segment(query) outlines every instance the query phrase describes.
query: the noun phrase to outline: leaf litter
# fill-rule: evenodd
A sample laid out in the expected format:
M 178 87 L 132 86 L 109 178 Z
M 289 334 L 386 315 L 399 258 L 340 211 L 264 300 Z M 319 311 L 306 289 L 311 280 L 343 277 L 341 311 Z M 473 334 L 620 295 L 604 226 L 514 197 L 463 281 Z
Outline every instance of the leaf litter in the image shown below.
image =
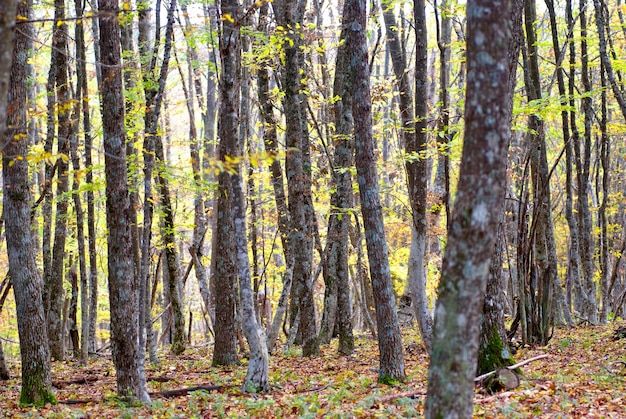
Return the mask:
M 211 367 L 211 348 L 206 346 L 189 348 L 181 358 L 163 354 L 159 365 L 147 365 L 148 388 L 152 395 L 152 403 L 132 407 L 121 402 L 115 396 L 115 374 L 110 358 L 91 358 L 88 366 L 81 366 L 74 361 L 52 363 L 52 375 L 55 393 L 60 404 L 37 408 L 19 405 L 19 364 L 11 365 L 11 379 L 0 383 L 0 417 L 5 418 L 217 418 L 221 417 L 288 418 L 351 418 L 422 417 L 426 394 L 428 358 L 414 329 L 405 329 L 403 333 L 407 378 L 406 382 L 393 386 L 377 384 L 378 350 L 376 341 L 365 335 L 357 337 L 354 356 L 338 356 L 335 342 L 321 348 L 321 355 L 303 359 L 297 349 L 276 353 L 270 360 L 270 381 L 272 388 L 268 394 L 249 394 L 240 391 L 248 361 L 243 358 L 239 365 L 228 367 Z M 582 327 L 571 329 L 557 329 L 553 338 L 546 347 L 521 348 L 514 356 L 517 361 L 549 354 L 547 358 L 524 365 L 520 386 L 513 390 L 489 394 L 477 386 L 474 401 L 474 418 L 626 418 L 626 405 L 624 340 L 612 339 L 612 327 Z

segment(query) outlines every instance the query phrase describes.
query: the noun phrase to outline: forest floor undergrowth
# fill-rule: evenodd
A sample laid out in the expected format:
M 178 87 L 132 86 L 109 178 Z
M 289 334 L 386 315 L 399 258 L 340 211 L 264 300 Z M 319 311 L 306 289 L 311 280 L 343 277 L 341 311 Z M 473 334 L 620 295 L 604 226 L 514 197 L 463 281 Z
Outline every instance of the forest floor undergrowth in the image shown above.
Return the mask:
M 53 363 L 53 381 L 58 404 L 39 408 L 19 406 L 19 364 L 11 364 L 12 379 L 0 383 L 0 418 L 181 418 L 250 417 L 269 418 L 316 417 L 422 417 L 425 399 L 428 358 L 421 345 L 416 331 L 407 329 L 404 333 L 407 382 L 393 386 L 377 384 L 378 349 L 375 341 L 367 337 L 357 338 L 355 354 L 349 357 L 336 355 L 336 341 L 323 347 L 320 357 L 302 358 L 296 350 L 272 356 L 270 362 L 270 382 L 273 388 L 269 394 L 245 394 L 240 389 L 246 370 L 246 359 L 235 367 L 211 367 L 211 345 L 189 348 L 181 357 L 162 355 L 160 366 L 147 365 L 148 388 L 152 394 L 152 403 L 139 406 L 127 406 L 115 398 L 115 371 L 109 357 L 91 359 L 86 367 L 73 361 Z M 474 404 L 474 417 L 489 418 L 626 418 L 626 339 L 613 341 L 612 336 L 617 324 L 604 327 L 558 328 L 547 347 L 522 348 L 514 355 L 517 362 L 544 354 L 549 356 L 525 365 L 519 388 L 489 395 L 477 386 Z M 195 387 L 220 388 L 212 391 L 173 391 Z

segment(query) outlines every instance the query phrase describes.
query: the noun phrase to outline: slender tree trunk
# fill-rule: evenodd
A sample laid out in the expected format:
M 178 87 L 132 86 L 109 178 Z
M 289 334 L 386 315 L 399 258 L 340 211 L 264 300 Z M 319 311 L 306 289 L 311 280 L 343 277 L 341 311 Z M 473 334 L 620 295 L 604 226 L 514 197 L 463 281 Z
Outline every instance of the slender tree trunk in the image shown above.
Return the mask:
M 7 1 L 0 4 L 0 43 L 5 46 L 0 51 L 0 134 L 3 165 L 3 214 L 5 221 L 6 240 L 9 268 L 15 296 L 21 359 L 22 376 L 20 403 L 39 406 L 56 402 L 51 387 L 49 344 L 42 296 L 43 282 L 36 264 L 34 249 L 34 239 L 31 229 L 30 215 L 31 195 L 29 187 L 27 136 L 27 52 L 29 39 L 32 35 L 32 24 L 25 21 L 15 35 L 16 7 L 20 16 L 30 19 L 30 2 Z
M 189 138 L 190 155 L 195 186 L 194 207 L 194 226 L 192 243 L 189 249 L 193 264 L 196 278 L 204 306 L 208 312 L 210 305 L 209 288 L 206 269 L 202 261 L 204 246 L 204 240 L 208 226 L 207 216 L 205 212 L 205 194 L 203 190 L 203 179 L 202 170 L 203 164 L 201 150 L 201 142 L 196 127 L 194 105 L 192 91 L 194 91 L 202 116 L 202 120 L 206 122 L 207 114 L 204 97 L 202 92 L 201 75 L 197 65 L 198 55 L 196 50 L 189 38 L 193 31 L 186 4 L 181 4 L 185 25 L 184 35 L 187 40 L 187 64 L 192 75 L 193 83 L 189 83 L 189 93 L 187 99 L 187 105 L 190 119 Z
M 287 310 L 288 300 L 291 290 L 293 270 L 293 259 L 289 252 L 290 248 L 288 241 L 290 223 L 282 167 L 279 159 L 275 158 L 270 161 L 270 174 L 278 218 L 278 230 L 281 240 L 282 249 L 286 265 L 282 280 L 283 286 L 268 338 L 268 350 L 272 352 L 283 322 L 283 318 Z M 267 66 L 261 65 L 257 71 L 258 97 L 261 116 L 263 123 L 263 140 L 266 153 L 276 156 L 278 152 L 277 125 L 273 110 L 274 106 L 270 99 L 270 78 Z M 264 1 L 259 10 L 259 30 L 267 32 L 269 4 Z
M 131 212 L 128 188 L 124 123 L 124 104 L 122 86 L 120 28 L 117 19 L 110 18 L 119 14 L 119 7 L 116 0 L 99 0 L 100 45 L 102 54 L 102 113 L 104 138 L 107 208 L 107 225 L 109 232 L 108 251 L 109 294 L 111 317 L 111 340 L 113 360 L 117 376 L 117 392 L 120 398 L 149 402 L 142 360 L 139 357 L 139 332 L 138 321 L 139 313 L 136 282 L 133 280 L 134 266 L 132 251 L 132 239 L 130 230 Z
M 353 81 L 348 72 L 347 52 L 345 45 L 340 45 L 337 55 L 333 95 L 342 99 L 334 103 L 335 126 L 334 153 L 333 163 L 331 164 L 333 185 L 335 191 L 331 196 L 331 214 L 329 218 L 326 251 L 326 271 L 325 275 L 326 291 L 324 306 L 324 316 L 320 333 L 320 342 L 329 343 L 336 328 L 339 335 L 339 353 L 350 356 L 354 350 L 354 340 L 352 330 L 352 308 L 350 302 L 349 271 L 348 266 L 348 250 L 350 219 L 350 212 L 353 204 L 352 176 L 349 169 L 354 162 L 354 146 L 351 134 L 353 130 L 352 101 Z M 342 31 L 342 39 L 345 39 L 345 27 Z
M 601 100 L 601 122 L 600 126 L 601 132 L 600 154 L 599 158 L 602 166 L 602 175 L 600 180 L 602 192 L 602 199 L 599 207 L 598 216 L 598 222 L 601 234 L 600 237 L 600 249 L 599 264 L 601 275 L 600 281 L 601 287 L 601 306 L 599 322 L 605 326 L 610 309 L 609 264 L 609 249 L 608 226 L 607 213 L 610 188 L 610 144 L 607 126 L 608 119 L 607 110 L 607 80 L 603 64 L 601 67 L 601 85 L 602 89 Z
M 439 226 L 442 208 L 446 216 L 446 226 L 449 226 L 450 218 L 450 167 L 449 144 L 453 134 L 450 130 L 450 74 L 452 22 L 452 2 L 448 0 L 443 0 L 440 8 L 435 4 L 435 12 L 437 20 L 437 41 L 440 62 L 439 73 L 439 114 L 437 122 L 437 129 L 440 134 L 436 137 L 438 149 L 434 184 L 432 189 L 435 193 L 438 206 L 434 214 L 435 218 L 434 224 Z
M 91 121 L 88 101 L 83 101 L 83 121 L 85 140 L 85 166 L 87 170 L 86 179 L 86 183 L 91 186 L 87 190 L 86 196 L 87 206 L 87 223 L 89 266 L 89 340 L 89 350 L 95 352 L 96 350 L 96 329 L 98 309 L 98 276 L 96 242 L 97 238 L 96 233 L 96 210 L 94 190 L 93 186 L 94 182 L 92 158 L 93 140 Z M 96 65 L 96 73 L 98 92 L 101 92 L 101 82 L 102 84 L 99 39 L 98 19 L 92 19 L 92 35 L 94 39 L 94 53 Z M 83 89 L 87 93 L 87 81 L 85 77 Z M 83 57 L 81 59 L 87 60 Z
M 87 266 L 87 259 L 85 241 L 85 215 L 80 193 L 80 178 L 74 174 L 73 183 L 73 198 L 76 216 L 78 250 L 79 256 L 80 292 L 81 324 L 80 362 L 86 365 L 88 358 L 89 334 L 89 286 Z M 77 143 L 79 126 L 78 121 L 80 117 L 87 118 L 88 108 L 88 101 L 87 78 L 85 58 L 86 54 L 85 50 L 84 27 L 82 22 L 77 22 L 75 30 L 76 54 L 77 58 L 77 81 L 76 85 L 77 93 L 75 109 L 74 138 L 70 145 L 72 165 L 75 172 L 79 172 L 81 167 L 77 149 Z M 84 1 L 76 0 L 75 7 L 78 15 L 82 15 L 84 11 Z M 89 136 L 90 124 L 83 120 L 83 138 Z
M 366 32 L 366 2 L 362 0 L 345 0 L 342 24 L 346 27 L 346 46 L 350 68 L 349 72 L 354 77 L 352 110 L 353 114 L 357 173 L 367 248 L 375 302 L 378 331 L 378 343 L 380 355 L 380 367 L 378 377 L 379 382 L 388 383 L 405 380 L 404 356 L 402 350 L 402 343 L 391 280 L 386 239 L 384 233 L 384 227 L 378 187 L 378 179 L 372 132 L 372 123 L 370 85 Z
M 593 255 L 595 246 L 592 234 L 593 225 L 589 205 L 589 183 L 591 158 L 592 127 L 594 116 L 593 103 L 591 95 L 592 89 L 591 76 L 589 70 L 589 59 L 587 47 L 587 21 L 585 9 L 587 0 L 581 0 L 580 6 L 581 44 L 581 76 L 584 92 L 588 94 L 583 96 L 581 106 L 584 117 L 584 132 L 582 140 L 582 151 L 578 143 L 575 147 L 578 187 L 578 199 L 577 203 L 579 236 L 579 251 L 583 276 L 582 283 L 586 296 L 582 314 L 583 318 L 592 324 L 597 324 L 597 312 L 596 287 L 594 280 L 594 268 Z
M 553 325 L 553 301 L 552 292 L 557 280 L 557 270 L 554 231 L 551 212 L 550 197 L 549 175 L 544 127 L 543 121 L 536 115 L 529 116 L 530 162 L 534 204 L 533 209 L 533 220 L 529 231 L 532 244 L 532 262 L 529 267 L 535 271 L 536 286 L 531 284 L 528 289 L 537 289 L 532 311 L 529 319 L 532 323 L 530 328 L 531 334 L 529 343 L 547 344 L 552 334 L 551 330 Z M 525 73 L 526 88 L 529 101 L 538 100 L 542 98 L 539 72 L 536 30 L 536 6 L 534 0 L 526 0 L 524 7 L 525 25 L 527 37 L 528 59 L 528 64 L 525 68 Z M 531 281 L 530 277 L 524 280 Z
M 442 268 L 433 333 L 433 345 L 428 377 L 428 392 L 425 410 L 425 418 L 468 418 L 472 416 L 472 404 L 478 347 L 480 317 L 491 257 L 494 249 L 499 212 L 493 209 L 498 208 L 504 194 L 507 154 L 510 137 L 509 45 L 511 38 L 511 0 L 470 0 L 467 5 L 467 85 L 465 105 L 465 134 L 459 181 Z
M 165 246 L 165 255 L 168 268 L 167 272 L 166 283 L 168 287 L 173 318 L 173 339 L 171 343 L 171 352 L 176 355 L 180 355 L 186 348 L 186 340 L 183 295 L 183 287 L 180 272 L 180 264 L 176 245 L 175 228 L 173 210 L 167 177 L 163 172 L 163 167 L 157 171 L 157 181 L 162 207 L 162 231 L 161 235 Z M 156 157 L 161 166 L 164 166 L 165 161 L 163 154 L 163 146 L 161 138 L 156 138 Z
M 426 152 L 427 142 L 427 119 L 428 115 L 427 86 L 427 67 L 428 58 L 427 25 L 425 11 L 425 0 L 414 1 L 414 18 L 415 26 L 416 48 L 415 91 L 415 123 L 413 136 L 406 139 L 405 150 L 408 157 L 406 163 L 409 194 L 413 215 L 411 247 L 409 259 L 409 266 L 408 279 L 413 295 L 412 303 L 425 347 L 430 352 L 432 345 L 432 320 L 426 295 L 426 285 L 427 279 L 424 269 L 427 238 L 427 221 L 426 214 L 428 179 L 427 161 L 422 153 Z
M 55 215 L 54 241 L 49 269 L 46 273 L 46 282 L 48 310 L 48 329 L 51 355 L 54 360 L 63 360 L 65 351 L 64 342 L 64 332 L 62 328 L 62 315 L 64 296 L 63 286 L 67 216 L 68 210 L 68 198 L 65 196 L 69 189 L 68 169 L 69 145 L 71 128 L 70 113 L 70 92 L 68 80 L 68 29 L 65 20 L 65 0 L 55 0 L 55 22 L 53 34 L 53 53 L 55 57 L 50 64 L 54 67 L 56 92 L 57 98 L 56 104 L 57 122 L 57 153 L 66 157 L 57 159 L 56 164 L 58 179 L 56 190 L 57 201 Z
M 570 68 L 568 85 L 569 105 L 570 109 L 568 122 L 571 128 L 571 138 L 564 137 L 565 144 L 566 182 L 565 187 L 566 191 L 565 214 L 567 220 L 570 233 L 570 241 L 568 267 L 568 290 L 572 288 L 574 289 L 575 310 L 579 312 L 585 304 L 586 294 L 581 285 L 580 272 L 579 233 L 578 220 L 573 211 L 574 194 L 573 189 L 574 153 L 574 147 L 577 147 L 580 140 L 577 124 L 577 116 L 575 100 L 575 75 L 577 62 L 576 55 L 576 47 L 574 42 L 569 42 L 569 62 Z M 566 5 L 566 12 L 568 28 L 573 34 L 573 27 L 574 23 L 571 0 L 567 0 Z M 568 303 L 571 310 L 571 298 L 568 298 Z

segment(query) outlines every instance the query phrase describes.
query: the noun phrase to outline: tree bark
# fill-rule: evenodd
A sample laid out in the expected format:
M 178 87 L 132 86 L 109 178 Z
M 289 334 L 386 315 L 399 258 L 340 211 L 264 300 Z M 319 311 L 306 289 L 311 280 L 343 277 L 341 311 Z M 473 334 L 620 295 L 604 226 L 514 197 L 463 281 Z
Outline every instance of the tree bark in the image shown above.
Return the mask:
M 268 374 L 269 360 L 265 336 L 262 328 L 257 321 L 254 294 L 251 281 L 246 229 L 246 207 L 241 172 L 243 165 L 235 162 L 234 167 L 220 175 L 220 180 L 226 180 L 222 185 L 228 193 L 226 198 L 232 202 L 233 232 L 235 237 L 233 250 L 236 254 L 236 265 L 239 275 L 239 285 L 241 300 L 242 325 L 250 350 L 248 369 L 243 385 L 243 392 L 265 392 L 269 390 Z M 220 40 L 220 54 L 223 72 L 220 81 L 221 103 L 219 117 L 219 132 L 220 136 L 219 153 L 225 164 L 230 157 L 236 159 L 242 156 L 242 148 L 238 136 L 241 78 L 241 38 L 239 27 L 235 24 L 241 16 L 239 0 L 222 0 L 221 5 L 222 15 L 230 14 L 234 20 L 224 20 Z
M 419 0 L 414 2 L 414 13 L 416 45 L 415 94 L 415 123 L 413 137 L 407 138 L 405 149 L 407 156 L 406 163 L 409 194 L 413 217 L 411 247 L 409 259 L 408 278 L 413 296 L 412 304 L 415 312 L 422 339 L 426 348 L 430 352 L 432 345 L 432 320 L 426 295 L 426 285 L 427 279 L 424 269 L 427 238 L 427 221 L 426 214 L 428 179 L 428 173 L 426 156 L 422 153 L 426 152 L 427 142 L 428 95 L 427 91 L 428 83 L 427 79 L 428 59 L 427 24 L 425 12 L 425 1 Z
M 63 290 L 66 231 L 68 207 L 68 198 L 65 196 L 69 189 L 68 167 L 69 149 L 69 138 L 71 130 L 70 119 L 70 93 L 68 79 L 68 29 L 65 20 L 65 0 L 55 0 L 55 23 L 53 33 L 53 57 L 50 64 L 55 68 L 49 72 L 54 74 L 54 82 L 56 98 L 57 132 L 57 149 L 58 157 L 55 164 L 58 178 L 56 190 L 57 201 L 55 215 L 54 239 L 50 264 L 45 272 L 45 281 L 48 328 L 51 355 L 54 360 L 63 360 L 65 355 L 64 334 L 62 326 L 62 312 L 64 303 L 64 288 Z
M 89 332 L 89 286 L 87 266 L 87 259 L 85 241 L 85 213 L 80 195 L 80 177 L 74 174 L 72 187 L 73 193 L 73 198 L 76 216 L 76 231 L 79 259 L 80 291 L 81 322 L 80 345 L 80 362 L 86 365 L 88 358 Z M 90 133 L 91 126 L 84 118 L 88 118 L 88 108 L 87 72 L 86 74 L 84 27 L 82 22 L 77 22 L 75 29 L 75 35 L 77 62 L 76 75 L 77 79 L 76 86 L 77 94 L 74 114 L 73 139 L 70 146 L 72 165 L 75 172 L 79 172 L 81 167 L 80 161 L 77 151 L 77 145 L 80 116 L 83 118 L 83 138 L 87 137 Z M 84 0 L 76 0 L 75 7 L 78 15 L 82 15 L 84 11 Z
M 290 217 L 290 231 L 289 236 L 290 254 L 294 257 L 293 270 L 294 283 L 292 290 L 292 301 L 297 300 L 293 307 L 299 311 L 300 320 L 297 332 L 301 337 L 304 356 L 318 355 L 319 349 L 313 291 L 312 265 L 313 249 L 311 207 L 311 169 L 308 160 L 308 140 L 304 138 L 305 114 L 300 95 L 300 51 L 301 39 L 299 33 L 303 20 L 303 10 L 307 0 L 278 0 L 273 3 L 277 23 L 288 30 L 283 46 L 285 58 L 283 79 L 285 120 L 286 124 L 285 143 L 287 148 L 286 169 L 288 188 L 288 205 Z M 292 322 L 296 319 L 292 310 Z
M 334 191 L 331 195 L 331 213 L 329 217 L 325 261 L 325 273 L 326 293 L 324 303 L 324 315 L 320 332 L 320 342 L 328 344 L 336 331 L 339 336 L 339 353 L 350 356 L 354 350 L 354 339 L 352 331 L 352 308 L 350 301 L 348 258 L 349 231 L 353 201 L 352 178 L 350 170 L 354 160 L 354 142 L 351 136 L 353 129 L 352 106 L 352 94 L 354 81 L 348 72 L 347 52 L 345 44 L 339 46 L 337 54 L 333 96 L 342 99 L 334 103 L 334 120 L 335 124 L 334 157 L 331 166 Z M 345 40 L 346 31 L 344 27 L 341 36 Z
M 100 45 L 102 57 L 102 113 L 105 157 L 107 227 L 109 231 L 108 254 L 109 295 L 111 318 L 111 340 L 112 354 L 117 376 L 117 392 L 119 397 L 130 400 L 149 401 L 142 361 L 139 357 L 139 329 L 138 320 L 139 316 L 137 283 L 133 280 L 134 272 L 134 262 L 132 252 L 132 241 L 130 229 L 131 213 L 127 175 L 124 121 L 124 104 L 122 86 L 120 28 L 116 17 L 119 12 L 118 0 L 99 0 Z
M 426 418 L 471 418 L 478 345 L 480 317 L 491 256 L 494 248 L 499 214 L 494 210 L 503 197 L 506 175 L 507 150 L 510 137 L 509 112 L 509 44 L 511 37 L 511 20 L 502 16 L 510 16 L 511 0 L 473 0 L 467 3 L 467 85 L 465 105 L 465 134 L 459 181 L 442 268 L 435 319 L 425 414 Z
M 406 377 L 399 324 L 395 306 L 395 298 L 393 293 L 388 256 L 378 185 L 378 179 L 372 132 L 372 121 L 369 71 L 366 32 L 366 2 L 362 0 L 345 0 L 342 25 L 346 28 L 346 46 L 350 68 L 349 72 L 354 77 L 352 110 L 353 114 L 357 174 L 367 249 L 375 303 L 378 331 L 378 343 L 380 355 L 379 382 L 388 383 L 403 381 Z
M 287 308 L 289 295 L 291 291 L 293 270 L 293 257 L 289 252 L 290 246 L 288 242 L 290 223 L 282 167 L 279 159 L 273 158 L 270 163 L 270 174 L 278 220 L 277 224 L 286 266 L 282 280 L 283 286 L 276 310 L 268 336 L 268 350 L 272 352 L 279 334 Z M 263 122 L 263 140 L 266 153 L 276 157 L 279 152 L 276 123 L 274 112 L 274 105 L 271 101 L 270 90 L 270 78 L 267 66 L 261 65 L 257 72 L 258 96 L 261 118 Z M 259 29 L 267 32 L 269 4 L 264 1 L 259 10 Z
M 32 34 L 32 23 L 23 22 L 15 35 L 16 12 L 28 20 L 30 16 L 30 2 L 7 1 L 0 4 L 0 43 L 5 46 L 0 52 L 0 134 L 3 165 L 3 213 L 5 221 L 6 241 L 10 275 L 13 284 L 20 342 L 22 377 L 20 403 L 39 406 L 57 402 L 51 390 L 50 355 L 42 295 L 43 283 L 35 260 L 34 239 L 31 229 L 30 215 L 31 195 L 29 188 L 27 128 L 27 77 L 28 41 Z

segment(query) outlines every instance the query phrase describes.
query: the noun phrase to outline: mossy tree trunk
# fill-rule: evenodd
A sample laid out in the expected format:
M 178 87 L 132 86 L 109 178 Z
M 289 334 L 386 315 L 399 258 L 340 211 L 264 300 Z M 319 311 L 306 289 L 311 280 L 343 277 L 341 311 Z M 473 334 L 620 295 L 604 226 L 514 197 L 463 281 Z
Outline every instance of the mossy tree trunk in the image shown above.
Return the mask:
M 504 308 L 503 301 L 504 279 L 502 270 L 503 232 L 499 228 L 496 248 L 491 260 L 481 321 L 481 332 L 479 346 L 477 375 L 483 374 L 501 368 L 513 365 L 514 361 L 509 349 L 504 321 Z
M 479 325 L 491 258 L 496 241 L 496 232 L 500 214 L 499 210 L 505 188 L 507 154 L 510 137 L 509 45 L 511 38 L 511 0 L 470 0 L 467 4 L 467 85 L 464 115 L 466 124 L 458 187 L 448 233 L 448 240 L 443 261 L 435 317 L 425 413 L 425 418 L 468 418 L 472 416 L 472 403 L 480 333 Z
M 27 79 L 28 41 L 32 36 L 32 25 L 26 20 L 13 38 L 17 1 L 0 2 L 0 42 L 5 46 L 0 53 L 0 147 L 2 152 L 3 186 L 3 209 L 6 226 L 6 239 L 9 269 L 15 297 L 22 370 L 22 379 L 20 403 L 41 406 L 56 401 L 51 389 L 50 352 L 42 298 L 43 282 L 36 264 L 30 217 L 31 194 L 29 186 L 28 152 L 27 131 Z M 18 15 L 29 18 L 30 2 L 24 1 L 19 4 Z M 5 119 L 9 128 L 5 133 Z M 7 47 L 13 44 L 15 38 L 15 48 Z

